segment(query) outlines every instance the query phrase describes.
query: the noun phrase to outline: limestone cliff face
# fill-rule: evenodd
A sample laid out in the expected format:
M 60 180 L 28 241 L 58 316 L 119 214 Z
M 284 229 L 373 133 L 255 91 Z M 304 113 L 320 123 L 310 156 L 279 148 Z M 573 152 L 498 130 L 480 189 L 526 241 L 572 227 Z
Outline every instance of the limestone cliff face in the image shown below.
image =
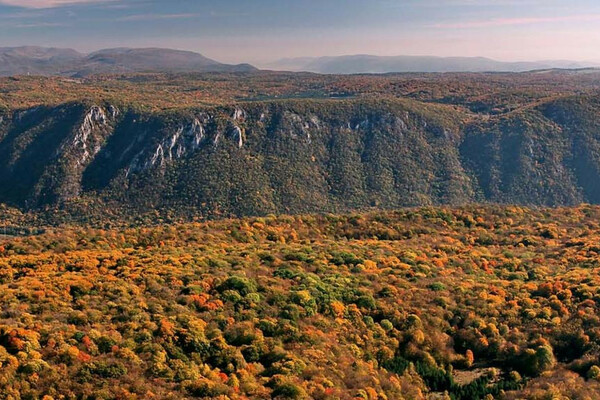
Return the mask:
M 75 200 L 109 202 L 145 211 L 160 208 L 213 215 L 235 215 L 335 211 L 372 207 L 387 208 L 432 204 L 457 204 L 480 201 L 549 205 L 600 202 L 597 182 L 600 177 L 600 143 L 597 108 L 590 107 L 579 114 L 570 109 L 583 105 L 565 100 L 520 113 L 466 124 L 458 111 L 438 106 L 425 106 L 414 102 L 324 101 L 249 103 L 234 106 L 159 113 L 143 113 L 124 105 L 102 104 L 74 104 L 0 112 L 0 201 L 23 207 L 37 207 Z
M 138 154 L 136 155 L 127 168 L 127 177 L 132 173 L 138 173 L 156 167 L 164 167 L 169 163 L 191 154 L 199 148 L 205 139 L 205 125 L 210 121 L 211 117 L 207 115 L 202 115 L 194 118 L 191 122 L 182 123 L 172 134 L 167 136 L 154 146 L 146 147 L 142 147 Z

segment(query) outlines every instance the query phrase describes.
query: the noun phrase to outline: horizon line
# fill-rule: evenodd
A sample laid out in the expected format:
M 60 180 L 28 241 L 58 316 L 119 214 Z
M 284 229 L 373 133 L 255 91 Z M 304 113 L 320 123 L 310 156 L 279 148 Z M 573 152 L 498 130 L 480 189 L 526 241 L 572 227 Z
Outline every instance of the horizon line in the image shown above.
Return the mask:
M 291 56 L 253 62 L 267 64 L 289 60 L 304 59 L 338 58 L 349 57 L 357 57 L 362 56 L 384 58 L 409 57 L 420 58 L 434 58 L 445 59 L 458 58 L 475 59 L 479 58 L 504 63 L 528 63 L 561 62 L 596 63 L 600 64 L 600 60 L 560 58 L 530 59 L 505 59 L 482 55 L 446 55 L 424 54 L 407 54 L 385 55 L 373 53 L 343 53 L 345 54 L 323 55 L 317 55 L 311 56 L 305 55 Z M 128 49 L 135 50 L 171 50 L 185 52 L 189 52 L 212 58 L 202 51 L 188 48 L 157 46 L 126 46 L 104 47 L 86 51 L 73 47 L 64 47 L 49 45 L 27 44 L 21 45 L 1 45 L 0 49 L 38 48 L 45 49 L 70 50 L 85 56 L 98 52 L 106 50 Z M 232 64 L 238 64 L 253 63 L 247 61 Z

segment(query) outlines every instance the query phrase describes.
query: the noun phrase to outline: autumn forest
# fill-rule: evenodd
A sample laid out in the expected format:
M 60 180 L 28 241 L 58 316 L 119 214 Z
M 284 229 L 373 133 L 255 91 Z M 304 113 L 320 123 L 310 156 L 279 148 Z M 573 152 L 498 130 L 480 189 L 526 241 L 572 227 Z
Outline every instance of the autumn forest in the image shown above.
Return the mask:
M 0 79 L 0 400 L 301 399 L 332 400 L 592 400 L 600 398 L 600 136 L 600 72 L 584 70 L 499 74 L 404 74 L 343 76 L 260 72 L 96 75 L 82 78 L 20 76 Z
M 400 211 L 337 215 L 264 217 L 131 228 L 48 228 L 33 235 L 5 237 L 0 242 L 0 397 L 8 399 L 173 399 L 196 398 L 235 399 L 494 399 L 595 399 L 600 393 L 599 252 L 600 208 L 594 206 L 536 210 L 514 206 L 490 207 L 420 208 Z

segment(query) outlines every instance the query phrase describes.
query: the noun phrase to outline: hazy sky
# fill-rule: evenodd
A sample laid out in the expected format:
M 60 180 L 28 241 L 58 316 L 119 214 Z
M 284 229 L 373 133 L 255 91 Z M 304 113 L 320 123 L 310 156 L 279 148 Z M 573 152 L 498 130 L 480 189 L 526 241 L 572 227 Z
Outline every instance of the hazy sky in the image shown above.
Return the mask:
M 594 0 L 96 0 L 0 0 L 0 46 L 36 45 L 74 48 L 81 51 L 89 51 L 109 47 L 167 47 L 194 50 L 223 62 L 261 62 L 285 57 L 354 54 L 402 55 L 483 56 L 504 60 L 570 59 L 584 61 L 600 61 L 600 0 Z

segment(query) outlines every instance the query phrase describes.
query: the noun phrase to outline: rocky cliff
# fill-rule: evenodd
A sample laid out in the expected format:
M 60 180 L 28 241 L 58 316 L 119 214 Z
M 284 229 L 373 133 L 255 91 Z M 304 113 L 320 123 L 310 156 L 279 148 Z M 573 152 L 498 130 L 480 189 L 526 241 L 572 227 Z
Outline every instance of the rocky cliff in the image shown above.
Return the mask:
M 456 108 L 409 101 L 289 101 L 245 103 L 232 106 L 150 113 L 122 104 L 71 103 L 58 106 L 4 111 L 0 118 L 0 202 L 24 208 L 59 205 L 74 201 L 92 202 L 146 212 L 157 208 L 211 216 L 340 211 L 373 207 L 386 208 L 432 204 L 459 204 L 484 201 L 536 205 L 566 205 L 583 202 L 600 203 L 600 132 L 596 98 L 571 98 L 544 103 L 531 108 L 492 118 L 469 118 Z

